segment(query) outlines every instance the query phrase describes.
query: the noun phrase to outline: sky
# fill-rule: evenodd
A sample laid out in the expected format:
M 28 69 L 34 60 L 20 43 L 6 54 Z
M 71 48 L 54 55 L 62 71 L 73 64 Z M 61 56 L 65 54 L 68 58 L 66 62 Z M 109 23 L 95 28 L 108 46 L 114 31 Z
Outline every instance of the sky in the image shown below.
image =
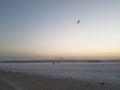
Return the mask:
M 120 4 L 120 0 L 0 0 L 0 58 L 15 59 L 29 59 L 43 59 L 47 58 L 51 59 L 56 58 L 73 58 L 77 59 L 82 58 L 116 58 L 120 58 Z M 79 24 L 75 23 L 80 19 L 80 23 Z

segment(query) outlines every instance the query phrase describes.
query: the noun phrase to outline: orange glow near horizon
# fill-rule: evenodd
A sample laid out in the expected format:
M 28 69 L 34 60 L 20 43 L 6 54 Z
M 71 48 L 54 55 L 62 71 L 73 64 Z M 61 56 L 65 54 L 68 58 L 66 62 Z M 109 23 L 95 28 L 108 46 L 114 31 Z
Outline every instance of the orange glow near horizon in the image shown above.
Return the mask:
M 40 50 L 41 49 L 36 49 L 32 50 L 31 56 L 32 55 L 37 57 L 41 56 L 48 57 L 52 56 L 50 57 L 59 57 L 74 58 L 79 58 L 83 57 L 88 58 L 106 58 L 104 57 L 109 58 L 109 57 L 112 58 L 119 58 L 120 56 L 120 49 L 117 48 L 119 47 L 114 47 L 112 48 L 108 46 L 109 47 L 104 47 L 104 49 L 102 45 L 102 47 L 91 46 L 93 47 L 88 46 L 87 48 L 87 46 L 83 47 L 78 47 L 76 44 L 76 47 L 75 47 L 71 45 L 65 47 L 65 44 L 62 48 L 62 46 L 55 45 L 57 46 L 52 48 L 52 45 L 51 48 L 44 49 L 44 48 Z
M 45 58 L 49 57 L 53 57 L 57 58 L 61 57 L 66 58 L 83 58 L 81 57 L 88 58 L 119 58 L 120 56 L 120 52 L 103 52 L 105 53 L 101 52 L 102 53 L 98 52 L 86 52 L 82 53 L 84 52 L 75 53 L 71 52 L 73 53 L 68 52 L 70 53 L 64 52 L 65 53 L 60 53 L 56 52 L 55 54 L 55 52 L 47 53 L 38 53 L 34 52 L 36 53 L 32 52 L 32 53 L 27 54 L 29 53 L 25 54 L 25 53 L 20 55 L 23 55 L 21 56 L 34 57 L 39 57 L 37 58 L 42 57 L 47 57 Z

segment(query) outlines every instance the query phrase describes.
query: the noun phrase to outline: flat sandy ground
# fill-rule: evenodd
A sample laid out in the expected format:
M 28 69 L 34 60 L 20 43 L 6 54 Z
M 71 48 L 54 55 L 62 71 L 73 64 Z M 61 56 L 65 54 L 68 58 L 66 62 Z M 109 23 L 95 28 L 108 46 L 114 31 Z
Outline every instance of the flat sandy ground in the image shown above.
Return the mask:
M 51 78 L 40 76 L 32 75 L 17 73 L 2 71 L 0 71 L 0 90 L 120 90 L 120 85 L 116 84 L 101 83 L 95 82 L 89 82 L 79 81 L 71 79 L 57 79 Z

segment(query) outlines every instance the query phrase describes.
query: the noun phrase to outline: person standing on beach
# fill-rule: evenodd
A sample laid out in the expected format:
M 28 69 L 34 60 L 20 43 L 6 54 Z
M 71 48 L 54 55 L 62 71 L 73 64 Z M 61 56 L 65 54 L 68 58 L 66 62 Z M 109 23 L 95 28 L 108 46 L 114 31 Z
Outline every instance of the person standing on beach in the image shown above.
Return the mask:
M 53 60 L 53 64 L 54 66 L 54 62 Z

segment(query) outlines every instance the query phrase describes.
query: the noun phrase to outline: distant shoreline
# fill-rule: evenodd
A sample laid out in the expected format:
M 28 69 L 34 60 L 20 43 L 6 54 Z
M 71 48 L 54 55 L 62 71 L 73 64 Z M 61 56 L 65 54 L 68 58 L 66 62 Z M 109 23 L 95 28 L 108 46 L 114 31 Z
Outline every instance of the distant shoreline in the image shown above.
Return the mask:
M 42 63 L 49 62 L 97 62 L 95 63 L 99 62 L 97 63 L 102 62 L 120 62 L 120 60 L 3 60 L 5 61 L 1 60 L 0 63 L 40 63 L 44 62 Z

